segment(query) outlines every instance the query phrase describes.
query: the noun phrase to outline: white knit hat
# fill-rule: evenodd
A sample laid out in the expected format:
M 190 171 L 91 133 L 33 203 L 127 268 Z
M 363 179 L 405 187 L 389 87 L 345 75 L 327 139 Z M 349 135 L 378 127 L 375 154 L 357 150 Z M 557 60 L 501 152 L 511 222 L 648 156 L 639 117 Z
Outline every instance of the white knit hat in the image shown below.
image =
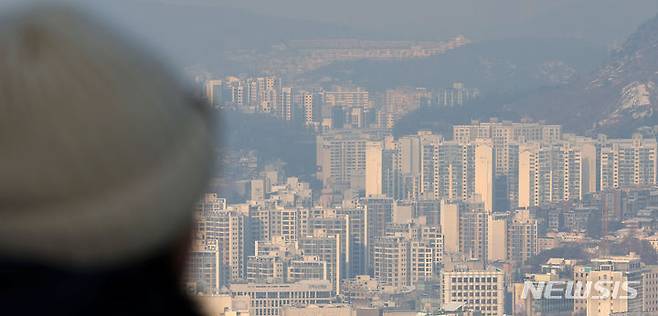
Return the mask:
M 212 161 L 211 126 L 209 114 L 203 106 L 194 103 L 181 84 L 158 62 L 89 17 L 69 8 L 38 6 L 0 17 L 0 257 L 44 261 L 71 266 L 108 265 L 141 258 L 166 247 L 188 227 L 195 202 L 206 185 Z

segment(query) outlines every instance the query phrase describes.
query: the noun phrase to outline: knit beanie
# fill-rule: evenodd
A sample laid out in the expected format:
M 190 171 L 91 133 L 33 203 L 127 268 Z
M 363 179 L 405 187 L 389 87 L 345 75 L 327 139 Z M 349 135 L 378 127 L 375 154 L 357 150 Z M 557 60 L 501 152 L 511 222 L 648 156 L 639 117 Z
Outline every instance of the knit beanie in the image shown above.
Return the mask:
M 75 266 L 105 266 L 138 259 L 165 248 L 188 230 L 194 205 L 207 183 L 212 161 L 212 126 L 208 109 L 194 100 L 183 85 L 157 60 L 91 16 L 66 6 L 37 5 L 0 16 L 0 257 Z

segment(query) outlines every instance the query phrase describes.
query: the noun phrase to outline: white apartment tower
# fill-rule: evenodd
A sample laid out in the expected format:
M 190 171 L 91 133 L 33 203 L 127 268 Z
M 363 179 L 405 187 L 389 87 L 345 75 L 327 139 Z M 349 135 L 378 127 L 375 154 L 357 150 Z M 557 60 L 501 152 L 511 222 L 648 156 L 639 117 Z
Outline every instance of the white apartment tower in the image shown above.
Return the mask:
M 484 209 L 489 213 L 493 213 L 494 201 L 494 187 L 495 165 L 495 161 L 494 148 L 490 141 L 477 141 L 475 144 L 474 161 L 475 165 L 474 170 L 474 192 L 477 194 L 484 204 Z
M 383 150 L 383 146 L 382 142 L 370 141 L 365 144 L 365 195 L 368 196 L 378 196 L 383 193 L 382 186 L 382 178 L 383 172 L 382 168 Z
M 508 260 L 508 237 L 509 213 L 494 213 L 488 215 L 487 232 L 488 236 L 487 240 L 488 244 L 487 248 L 488 254 L 487 259 L 489 262 L 500 261 L 504 261 Z

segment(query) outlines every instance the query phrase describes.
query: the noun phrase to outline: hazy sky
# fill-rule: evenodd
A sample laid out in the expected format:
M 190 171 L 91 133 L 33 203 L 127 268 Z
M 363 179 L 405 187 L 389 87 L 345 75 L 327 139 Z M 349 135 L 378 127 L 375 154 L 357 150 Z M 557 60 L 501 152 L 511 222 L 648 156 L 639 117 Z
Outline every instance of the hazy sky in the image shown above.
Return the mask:
M 296 17 L 355 26 L 372 29 L 388 25 L 426 24 L 443 25 L 451 24 L 465 26 L 471 24 L 478 24 L 482 25 L 495 22 L 500 17 L 504 16 L 513 20 L 527 18 L 532 15 L 534 11 L 545 10 L 549 7 L 556 7 L 556 5 L 542 5 L 540 9 L 532 0 L 500 0 L 494 1 L 472 0 L 363 0 L 359 1 L 349 0 L 318 1 L 298 0 L 260 1 L 244 1 L 238 2 L 219 0 L 219 2 L 233 6 L 247 8 L 257 12 L 289 17 Z M 543 3 L 554 3 L 550 0 Z
M 460 34 L 477 41 L 516 38 L 545 38 L 566 37 L 579 39 L 604 46 L 617 45 L 641 23 L 658 13 L 658 0 L 321 0 L 64 0 L 81 3 L 99 12 L 173 59 L 184 64 L 217 62 L 217 67 L 223 67 L 221 55 L 226 48 L 247 47 L 266 48 L 282 40 L 327 37 L 352 37 L 405 40 L 427 39 L 443 40 Z M 0 0 L 0 4 L 27 2 L 22 0 Z
M 432 38 L 443 37 L 447 34 L 463 34 L 482 39 L 488 39 L 512 36 L 554 36 L 561 35 L 575 37 L 590 38 L 595 41 L 604 41 L 608 38 L 626 35 L 640 23 L 658 13 L 658 0 L 330 0 L 182 0 L 141 0 L 186 3 L 217 4 L 246 9 L 265 15 L 334 23 L 348 26 L 363 30 L 387 33 L 396 37 L 409 36 Z
M 658 13 L 658 0 L 73 0 L 119 17 L 138 11 L 142 26 L 149 27 L 149 11 L 144 9 L 144 5 L 178 7 L 207 7 L 215 10 L 224 7 L 239 8 L 248 13 L 254 13 L 262 16 L 321 22 L 345 26 L 358 30 L 392 38 L 425 38 L 432 39 L 461 34 L 477 39 L 493 39 L 520 36 L 526 37 L 563 36 L 583 38 L 601 43 L 622 38 L 633 30 L 643 21 Z M 16 0 L 0 0 L 0 3 L 25 2 Z M 192 19 L 181 23 L 192 24 L 198 22 Z M 240 25 L 242 29 L 251 25 Z

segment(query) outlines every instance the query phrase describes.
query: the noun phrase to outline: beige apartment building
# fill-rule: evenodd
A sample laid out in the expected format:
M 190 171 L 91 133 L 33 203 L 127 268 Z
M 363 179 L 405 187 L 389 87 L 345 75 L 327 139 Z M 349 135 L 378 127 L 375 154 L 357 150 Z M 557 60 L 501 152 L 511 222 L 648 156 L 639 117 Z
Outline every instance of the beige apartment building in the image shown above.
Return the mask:
M 191 291 L 195 293 L 214 294 L 218 292 L 221 286 L 221 260 L 220 251 L 217 246 L 217 240 L 195 240 L 188 258 L 185 276 L 186 285 Z
M 618 139 L 608 140 L 603 138 L 601 143 L 600 166 L 600 190 L 614 189 L 638 185 L 650 185 L 656 183 L 656 166 L 657 144 L 655 138 L 647 139 L 636 133 L 632 139 Z
M 499 122 L 493 119 L 489 122 L 480 122 L 476 121 L 469 125 L 457 125 L 453 126 L 453 140 L 464 144 L 471 143 L 478 139 L 484 139 L 491 140 L 493 144 L 495 156 L 494 162 L 495 166 L 495 174 L 497 187 L 496 197 L 501 205 L 503 201 L 509 201 L 511 208 L 518 204 L 518 163 L 519 145 L 528 142 L 544 142 L 548 143 L 556 141 L 561 138 L 561 125 L 548 125 L 537 123 L 515 123 L 507 121 Z
M 507 234 L 508 250 L 507 259 L 516 263 L 523 264 L 529 259 L 537 254 L 538 254 L 538 223 L 536 219 L 531 216 L 528 210 L 520 210 L 515 212 L 509 225 Z
M 494 194 L 495 158 L 493 145 L 491 141 L 481 140 L 475 141 L 474 164 L 474 191 L 484 204 L 484 208 L 488 213 L 492 213 L 494 208 Z
M 408 264 L 410 255 L 409 244 L 407 239 L 402 236 L 389 236 L 385 237 L 381 237 L 375 242 L 374 249 L 373 266 L 374 270 L 373 277 L 382 285 L 395 287 L 399 288 L 410 285 L 409 278 L 410 273 Z
M 245 214 L 238 211 L 226 209 L 226 200 L 217 198 L 216 194 L 208 194 L 199 204 L 195 216 L 194 230 L 196 239 L 203 240 L 216 241 L 220 257 L 220 287 L 224 286 L 233 281 L 243 279 L 246 275 L 246 259 L 244 246 L 245 244 L 247 220 Z
M 366 184 L 372 194 L 381 192 L 382 144 L 383 136 L 374 131 L 354 130 L 338 130 L 325 133 L 317 136 L 316 163 L 318 170 L 316 176 L 325 186 L 337 189 L 352 189 L 358 191 L 366 191 Z M 365 178 L 367 172 L 371 179 Z
M 341 240 L 340 235 L 329 235 L 325 229 L 316 229 L 313 234 L 299 239 L 297 242 L 298 248 L 304 256 L 315 256 L 318 260 L 326 263 L 327 273 L 327 277 L 333 284 L 336 294 L 340 294 L 340 281 L 342 273 L 342 270 L 345 266 L 344 256 L 342 256 L 343 252 L 341 249 Z
M 500 261 L 506 261 L 508 257 L 508 228 L 510 215 L 507 213 L 494 213 L 488 215 L 488 226 L 487 233 L 488 235 L 487 240 L 488 244 L 487 249 L 488 253 L 487 260 L 491 262 Z

